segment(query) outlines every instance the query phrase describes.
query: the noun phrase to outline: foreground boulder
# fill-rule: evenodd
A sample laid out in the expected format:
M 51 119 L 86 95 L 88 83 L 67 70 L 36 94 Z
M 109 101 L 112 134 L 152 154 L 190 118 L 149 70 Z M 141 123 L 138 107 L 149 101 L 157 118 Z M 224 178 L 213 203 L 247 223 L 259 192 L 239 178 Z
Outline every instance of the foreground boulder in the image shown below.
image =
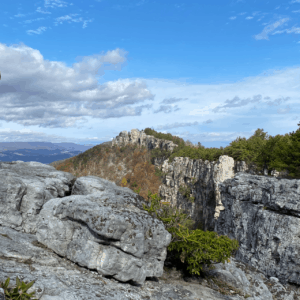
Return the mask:
M 221 200 L 225 208 L 221 213 L 217 221 L 215 229 L 219 234 L 224 234 L 239 241 L 240 247 L 236 254 L 236 258 L 260 270 L 266 275 L 272 277 L 277 277 L 280 281 L 284 283 L 288 282 L 294 284 L 300 285 L 300 180 L 279 179 L 265 176 L 260 176 L 243 173 L 239 173 L 232 179 L 228 179 L 220 185 L 221 189 Z
M 0 163 L 0 225 L 29 233 L 36 233 L 39 242 L 62 256 L 87 268 L 97 270 L 100 274 L 112 276 L 121 281 L 132 281 L 139 284 L 143 283 L 146 277 L 157 277 L 162 275 L 164 262 L 171 237 L 161 221 L 152 217 L 141 207 L 145 200 L 129 189 L 116 186 L 112 182 L 93 176 L 82 177 L 77 179 L 69 173 L 58 171 L 53 167 L 33 162 L 14 162 L 10 163 Z
M 146 277 L 158 277 L 162 275 L 164 262 L 166 255 L 166 248 L 170 243 L 171 235 L 166 231 L 162 222 L 152 217 L 145 211 L 134 205 L 130 198 L 125 199 L 119 196 L 111 197 L 111 193 L 95 193 L 86 196 L 80 195 L 69 196 L 61 199 L 57 198 L 52 199 L 45 204 L 39 215 L 39 220 L 37 224 L 37 235 L 38 241 L 62 256 L 90 269 L 96 270 L 103 275 L 110 275 L 121 281 L 133 281 L 140 284 L 144 282 Z
M 56 170 L 54 167 L 37 162 L 27 162 L 17 161 L 15 162 L 0 162 L 0 225 L 9 227 L 31 233 L 35 233 L 37 217 L 44 203 L 53 198 L 62 197 L 71 194 L 71 190 L 75 180 L 75 178 L 72 174 Z

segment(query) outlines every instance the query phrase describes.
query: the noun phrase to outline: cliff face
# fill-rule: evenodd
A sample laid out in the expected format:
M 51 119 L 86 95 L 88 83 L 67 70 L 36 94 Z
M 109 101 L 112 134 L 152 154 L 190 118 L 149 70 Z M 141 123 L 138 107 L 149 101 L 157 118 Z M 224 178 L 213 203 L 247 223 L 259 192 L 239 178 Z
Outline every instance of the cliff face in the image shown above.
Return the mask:
M 219 185 L 221 193 L 221 200 L 225 208 L 221 213 L 216 222 L 215 230 L 220 234 L 224 234 L 239 241 L 240 247 L 236 256 L 239 260 L 249 264 L 262 271 L 269 276 L 279 278 L 281 282 L 287 282 L 300 285 L 300 180 L 279 179 L 265 176 L 257 176 L 244 173 L 237 173 L 234 178 L 225 181 Z
M 193 220 L 196 221 L 196 226 L 208 230 L 214 230 L 214 220 L 219 217 L 220 211 L 224 209 L 221 200 L 219 188 L 219 184 L 225 180 L 234 176 L 234 161 L 231 157 L 225 156 L 221 156 L 217 162 L 213 162 L 198 160 L 193 160 L 186 157 L 176 157 L 173 162 L 169 163 L 166 159 L 162 165 L 156 164 L 166 175 L 163 184 L 159 189 L 159 194 L 163 201 L 171 203 L 174 206 L 186 209 L 190 214 Z
M 216 221 L 224 207 L 222 203 L 219 186 L 223 182 L 227 179 L 233 178 L 238 172 L 245 172 L 253 175 L 258 174 L 255 166 L 249 166 L 243 161 L 237 161 L 226 155 L 222 155 L 217 162 L 204 161 L 200 159 L 191 159 L 187 157 L 177 157 L 170 163 L 166 160 L 159 158 L 154 161 L 155 166 L 164 173 L 163 183 L 159 188 L 159 194 L 163 202 L 168 202 L 173 206 L 185 209 L 196 223 L 195 226 L 206 230 L 214 230 Z M 140 131 L 136 129 L 132 129 L 130 133 L 123 131 L 112 141 L 112 145 L 123 145 L 134 144 L 152 149 L 157 148 L 173 151 L 177 145 L 170 141 L 156 138 L 152 136 L 146 135 L 144 131 Z M 284 172 L 273 172 L 273 177 L 284 176 Z

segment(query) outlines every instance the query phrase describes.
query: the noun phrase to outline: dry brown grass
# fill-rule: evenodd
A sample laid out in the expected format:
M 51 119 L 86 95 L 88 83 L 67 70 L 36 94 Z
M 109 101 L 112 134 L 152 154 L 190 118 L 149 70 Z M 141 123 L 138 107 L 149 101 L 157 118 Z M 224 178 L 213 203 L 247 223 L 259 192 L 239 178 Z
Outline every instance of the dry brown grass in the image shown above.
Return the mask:
M 58 170 L 70 173 L 77 177 L 79 177 L 91 175 L 100 177 L 114 182 L 119 186 L 125 186 L 135 191 L 140 188 L 139 194 L 147 200 L 148 190 L 153 193 L 157 193 L 160 185 L 162 184 L 161 178 L 155 174 L 155 168 L 151 161 L 151 153 L 144 147 L 140 148 L 133 145 L 128 145 L 124 147 L 102 145 L 104 146 L 98 145 L 76 156 L 52 165 Z

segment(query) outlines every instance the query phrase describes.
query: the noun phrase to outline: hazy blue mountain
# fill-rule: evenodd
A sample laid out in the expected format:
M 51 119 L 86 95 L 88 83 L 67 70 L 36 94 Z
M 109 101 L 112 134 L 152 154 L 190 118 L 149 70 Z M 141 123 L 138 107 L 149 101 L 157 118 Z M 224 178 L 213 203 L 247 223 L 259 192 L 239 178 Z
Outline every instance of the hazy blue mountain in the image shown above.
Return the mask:
M 35 161 L 43 163 L 48 164 L 52 162 L 69 158 L 77 155 L 95 146 L 96 145 L 80 145 L 73 143 L 62 143 L 40 142 L 0 142 L 0 161 L 14 161 L 21 160 L 25 162 L 31 161 Z

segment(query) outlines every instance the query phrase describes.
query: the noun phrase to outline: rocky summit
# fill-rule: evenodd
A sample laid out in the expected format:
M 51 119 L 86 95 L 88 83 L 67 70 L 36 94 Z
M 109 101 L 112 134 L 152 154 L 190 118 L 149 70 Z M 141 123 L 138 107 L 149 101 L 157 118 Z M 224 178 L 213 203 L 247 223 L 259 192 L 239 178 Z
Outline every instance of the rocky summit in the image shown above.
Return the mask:
M 78 178 L 67 172 L 57 171 L 54 167 L 40 163 L 16 161 L 8 163 L 0 162 L 0 282 L 4 282 L 6 278 L 11 277 L 10 287 L 14 285 L 17 277 L 26 282 L 34 281 L 34 285 L 27 292 L 35 291 L 35 299 L 48 300 L 68 300 L 105 299 L 118 300 L 141 299 L 168 300 L 172 299 L 203 300 L 210 299 L 291 300 L 300 299 L 300 293 L 297 285 L 299 277 L 298 267 L 299 231 L 299 194 L 298 181 L 283 181 L 278 179 L 239 173 L 233 177 L 219 172 L 218 191 L 218 206 L 223 206 L 216 223 L 217 231 L 239 239 L 240 245 L 237 256 L 224 264 L 217 264 L 214 270 L 207 270 L 208 277 L 189 276 L 165 262 L 167 250 L 171 237 L 161 221 L 149 215 L 143 208 L 143 204 L 147 205 L 143 198 L 129 189 L 95 176 L 86 176 Z M 0 288 L 0 299 L 4 299 L 3 290 Z M 257 268 L 250 267 L 257 262 Z

